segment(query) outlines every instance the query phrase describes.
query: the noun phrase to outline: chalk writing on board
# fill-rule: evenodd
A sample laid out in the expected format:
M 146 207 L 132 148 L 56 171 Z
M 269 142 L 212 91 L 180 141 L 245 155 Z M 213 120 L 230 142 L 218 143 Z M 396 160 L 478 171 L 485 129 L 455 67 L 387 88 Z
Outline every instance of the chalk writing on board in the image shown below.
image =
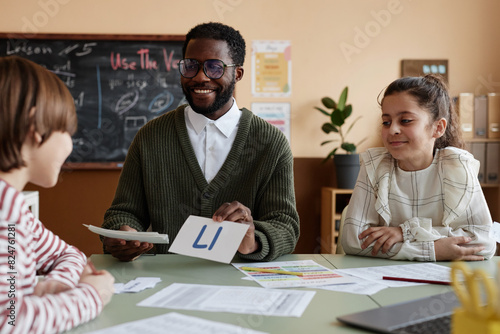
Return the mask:
M 73 151 L 68 160 L 73 163 L 114 162 L 123 162 L 129 146 L 138 130 L 150 120 L 184 103 L 177 63 L 182 57 L 182 36 L 156 36 L 56 35 L 49 34 L 37 35 L 28 39 L 14 38 L 9 34 L 0 34 L 0 55 L 16 55 L 27 58 L 45 67 L 56 74 L 68 87 L 74 99 L 78 117 L 78 131 L 73 137 Z

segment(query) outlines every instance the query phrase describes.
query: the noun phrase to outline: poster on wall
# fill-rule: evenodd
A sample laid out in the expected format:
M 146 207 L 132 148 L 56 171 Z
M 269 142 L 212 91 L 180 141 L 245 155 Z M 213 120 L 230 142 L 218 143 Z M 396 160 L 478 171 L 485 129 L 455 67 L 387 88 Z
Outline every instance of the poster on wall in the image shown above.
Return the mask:
M 290 103 L 266 103 L 256 102 L 252 104 L 252 112 L 265 120 L 269 123 L 275 126 L 284 133 L 290 143 Z
M 290 97 L 292 87 L 291 80 L 291 45 L 290 41 L 253 41 L 252 48 L 252 95 L 255 97 Z

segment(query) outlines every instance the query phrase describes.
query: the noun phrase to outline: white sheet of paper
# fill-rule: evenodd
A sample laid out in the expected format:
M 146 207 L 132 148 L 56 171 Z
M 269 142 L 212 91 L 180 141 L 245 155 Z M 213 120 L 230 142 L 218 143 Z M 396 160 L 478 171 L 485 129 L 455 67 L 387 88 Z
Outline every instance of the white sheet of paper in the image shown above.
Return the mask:
M 92 232 L 106 237 L 113 238 L 117 238 L 125 240 L 137 240 L 143 242 L 148 242 L 158 244 L 169 244 L 169 239 L 167 234 L 160 234 L 157 232 L 141 232 L 123 231 L 106 229 L 90 225 L 82 224 L 86 227 Z
M 137 278 L 126 283 L 114 283 L 115 290 L 115 294 L 124 293 L 134 293 L 142 291 L 146 289 L 153 288 L 155 287 L 157 283 L 161 282 L 161 279 L 158 277 L 137 277 Z
M 201 333 L 208 334 L 266 334 L 262 332 L 237 326 L 185 315 L 174 312 L 126 323 L 111 327 L 91 332 L 88 334 L 112 334 L 135 333 L 162 334 L 176 334 L 180 333 L 187 334 L 197 334 Z
M 347 284 L 355 281 L 352 277 L 338 273 L 334 270 L 332 270 L 320 265 L 312 260 L 301 260 L 297 261 L 268 262 L 252 263 L 233 263 L 231 264 L 243 273 L 254 280 L 262 286 L 266 288 L 303 287 L 312 287 L 331 284 Z M 256 271 L 247 271 L 240 268 L 248 267 L 268 269 L 302 273 L 303 276 L 279 274 L 280 273 L 268 273 Z
M 255 287 L 225 286 L 193 284 L 174 283 L 137 304 L 138 306 L 216 312 L 224 312 L 250 314 L 255 314 L 267 316 L 300 317 L 314 296 L 315 291 L 303 291 L 286 289 L 266 289 Z
M 356 278 L 356 283 L 348 284 L 326 285 L 315 287 L 316 288 L 333 291 L 340 292 L 350 293 L 364 295 L 372 295 L 384 289 L 388 288 L 388 286 L 383 284 L 376 283 L 372 281 L 365 280 L 360 278 Z
M 497 222 L 493 222 L 492 226 L 490 230 L 490 237 L 496 241 L 498 243 L 500 243 L 500 224 Z
M 451 270 L 449 267 L 431 263 L 417 263 L 413 264 L 382 266 L 344 269 L 338 269 L 337 271 L 344 274 L 358 277 L 391 287 L 399 287 L 420 285 L 425 283 L 402 282 L 402 281 L 383 280 L 383 276 L 400 277 L 440 281 L 450 281 L 450 274 Z
M 171 252 L 189 256 L 201 258 L 224 263 L 229 263 L 234 256 L 243 238 L 250 225 L 226 221 L 220 222 L 214 222 L 213 219 L 190 215 L 184 223 L 168 251 Z

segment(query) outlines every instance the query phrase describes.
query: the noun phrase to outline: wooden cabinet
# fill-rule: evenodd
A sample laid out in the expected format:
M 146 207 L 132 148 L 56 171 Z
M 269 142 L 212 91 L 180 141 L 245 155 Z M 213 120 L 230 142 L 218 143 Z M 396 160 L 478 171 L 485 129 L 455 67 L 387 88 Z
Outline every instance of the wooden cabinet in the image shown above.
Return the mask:
M 500 166 L 498 163 L 500 155 L 500 139 L 473 138 L 475 139 L 466 139 L 467 150 L 473 154 L 476 159 L 480 161 L 481 165 L 480 172 L 480 178 L 482 189 L 486 199 L 493 221 L 500 221 L 500 178 L 497 177 L 500 173 Z M 491 174 L 494 174 L 497 173 L 496 177 L 491 177 Z
M 321 249 L 321 253 L 326 254 L 324 253 L 334 254 L 336 250 L 338 239 L 338 225 L 340 222 L 342 211 L 348 203 L 354 189 L 340 189 L 328 187 L 323 187 L 321 197 L 321 239 L 320 243 Z

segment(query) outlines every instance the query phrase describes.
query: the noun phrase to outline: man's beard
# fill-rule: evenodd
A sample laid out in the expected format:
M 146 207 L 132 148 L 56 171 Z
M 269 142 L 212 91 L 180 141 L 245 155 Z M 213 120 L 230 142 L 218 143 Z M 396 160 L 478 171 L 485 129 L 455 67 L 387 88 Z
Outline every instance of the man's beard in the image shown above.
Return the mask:
M 232 98 L 235 86 L 236 81 L 233 79 L 227 89 L 221 92 L 217 92 L 214 102 L 210 105 L 206 107 L 201 107 L 194 104 L 191 94 L 191 92 L 189 89 L 185 89 L 184 85 L 182 86 L 183 92 L 189 104 L 194 111 L 199 114 L 204 115 L 209 115 L 214 113 L 220 109 Z

